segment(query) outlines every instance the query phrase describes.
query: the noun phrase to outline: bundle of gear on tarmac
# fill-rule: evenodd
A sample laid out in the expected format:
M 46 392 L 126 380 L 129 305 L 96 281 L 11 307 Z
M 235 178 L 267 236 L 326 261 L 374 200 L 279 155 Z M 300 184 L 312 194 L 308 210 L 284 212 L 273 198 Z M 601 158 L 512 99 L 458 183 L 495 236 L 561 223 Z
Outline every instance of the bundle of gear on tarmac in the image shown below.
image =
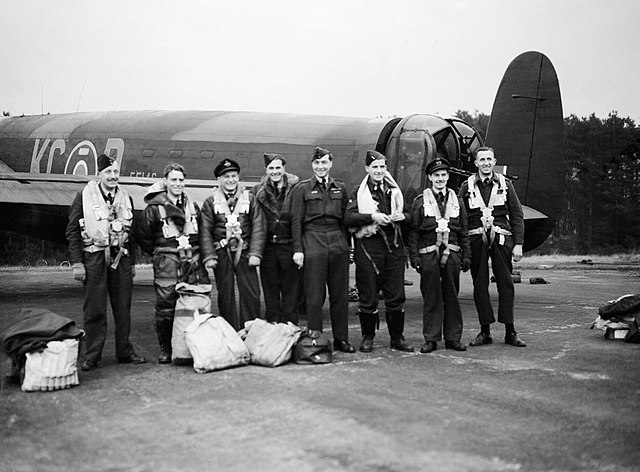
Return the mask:
M 4 351 L 12 361 L 11 371 L 8 377 L 20 381 L 24 380 L 22 387 L 24 391 L 45 390 L 56 390 L 78 385 L 78 379 L 76 367 L 78 348 L 78 340 L 84 335 L 84 331 L 76 327 L 74 321 L 45 309 L 37 308 L 22 308 L 19 313 L 17 321 L 6 329 L 0 335 L 0 342 Z
M 605 337 L 608 339 L 624 339 L 625 342 L 634 343 L 640 343 L 640 294 L 627 294 L 608 302 L 599 308 L 599 316 L 594 322 L 591 328 L 605 329 Z

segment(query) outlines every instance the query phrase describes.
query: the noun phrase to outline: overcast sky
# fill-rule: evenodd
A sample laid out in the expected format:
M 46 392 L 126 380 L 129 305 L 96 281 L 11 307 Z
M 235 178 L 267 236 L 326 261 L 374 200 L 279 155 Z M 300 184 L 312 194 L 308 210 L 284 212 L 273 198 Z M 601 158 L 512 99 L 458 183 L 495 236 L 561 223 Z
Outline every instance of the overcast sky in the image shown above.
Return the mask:
M 320 3 L 302 0 L 187 0 L 183 1 L 117 0 L 3 0 L 0 18 L 0 108 L 14 115 L 109 110 L 164 109 L 246 110 L 368 117 L 428 113 L 450 116 L 460 109 L 490 114 L 497 88 L 508 64 L 519 54 L 533 49 L 548 55 L 558 73 L 565 115 L 605 117 L 613 110 L 640 123 L 640 0 L 324 0 Z

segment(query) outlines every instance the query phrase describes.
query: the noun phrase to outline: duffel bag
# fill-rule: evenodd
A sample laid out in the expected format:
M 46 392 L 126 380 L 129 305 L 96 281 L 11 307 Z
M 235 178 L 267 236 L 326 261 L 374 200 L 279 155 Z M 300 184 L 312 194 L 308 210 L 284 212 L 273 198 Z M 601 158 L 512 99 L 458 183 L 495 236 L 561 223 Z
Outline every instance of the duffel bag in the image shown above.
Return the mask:
M 250 360 L 249 351 L 239 335 L 223 317 L 196 313 L 195 318 L 185 330 L 186 341 L 193 359 L 193 367 L 198 374 L 237 366 L 247 365 Z
M 176 285 L 176 291 L 179 297 L 176 302 L 175 313 L 172 331 L 172 360 L 173 364 L 180 365 L 191 364 L 192 357 L 186 342 L 184 330 L 193 322 L 196 310 L 202 313 L 211 313 L 211 302 L 210 293 L 213 285 L 209 284 L 191 285 L 184 283 L 180 283 Z
M 274 367 L 282 364 L 290 360 L 292 353 L 292 348 L 302 333 L 302 329 L 292 323 L 271 323 L 259 318 L 245 322 L 245 329 L 246 335 L 243 340 L 249 351 L 251 358 L 251 363 L 270 367 Z

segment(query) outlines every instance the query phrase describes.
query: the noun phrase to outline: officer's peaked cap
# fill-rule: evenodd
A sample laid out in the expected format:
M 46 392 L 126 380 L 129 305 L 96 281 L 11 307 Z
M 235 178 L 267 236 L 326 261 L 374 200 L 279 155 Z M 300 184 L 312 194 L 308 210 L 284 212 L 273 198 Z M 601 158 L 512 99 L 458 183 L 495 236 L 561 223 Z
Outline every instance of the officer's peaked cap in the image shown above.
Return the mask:
M 240 168 L 239 164 L 235 161 L 231 159 L 224 159 L 215 167 L 214 172 L 214 177 L 218 177 L 229 171 L 235 171 L 239 172 Z
M 430 162 L 425 169 L 425 173 L 428 175 L 440 170 L 449 170 L 451 166 L 449 161 L 445 158 L 441 157 L 437 157 L 437 158 Z

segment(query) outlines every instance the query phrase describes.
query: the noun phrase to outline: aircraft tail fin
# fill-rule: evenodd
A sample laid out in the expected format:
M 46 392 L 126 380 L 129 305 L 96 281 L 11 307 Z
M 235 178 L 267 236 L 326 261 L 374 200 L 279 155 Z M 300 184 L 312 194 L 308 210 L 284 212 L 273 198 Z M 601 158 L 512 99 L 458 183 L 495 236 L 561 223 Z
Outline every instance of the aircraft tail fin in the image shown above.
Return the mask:
M 507 68 L 496 95 L 487 132 L 486 144 L 494 149 L 498 164 L 506 164 L 508 173 L 520 177 L 513 182 L 522 204 L 540 211 L 548 218 L 535 222 L 526 222 L 529 225 L 537 224 L 536 231 L 527 231 L 525 250 L 532 249 L 543 243 L 553 229 L 554 225 L 562 210 L 563 180 L 563 117 L 559 84 L 555 69 L 549 59 L 541 52 L 531 51 L 517 56 Z

